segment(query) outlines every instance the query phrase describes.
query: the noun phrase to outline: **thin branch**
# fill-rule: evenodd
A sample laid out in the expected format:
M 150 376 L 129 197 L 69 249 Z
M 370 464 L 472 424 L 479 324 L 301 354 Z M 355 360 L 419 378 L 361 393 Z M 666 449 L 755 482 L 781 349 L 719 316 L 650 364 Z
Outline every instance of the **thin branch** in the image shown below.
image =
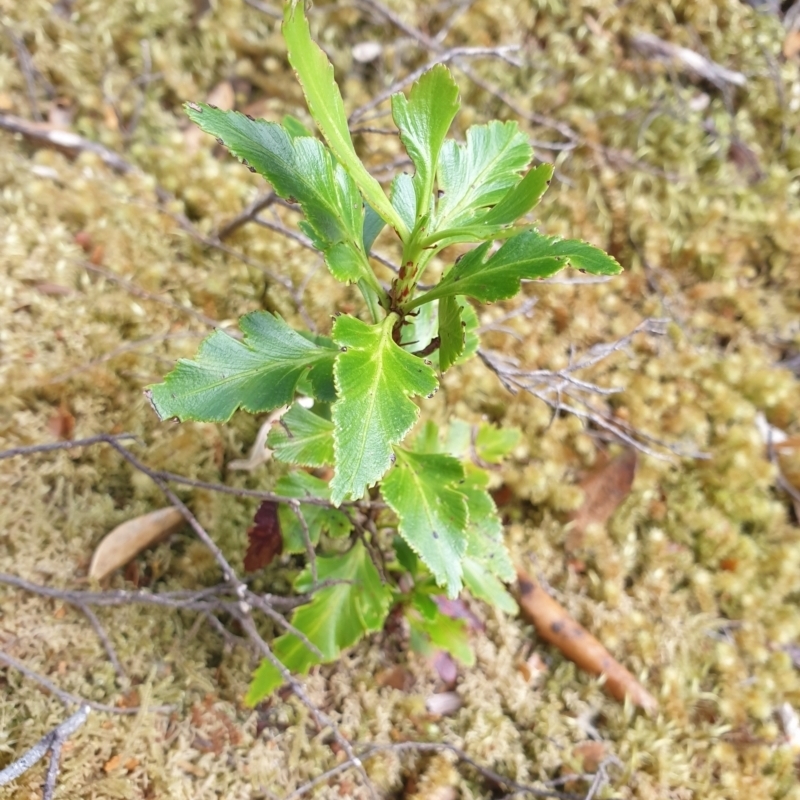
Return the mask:
M 124 433 L 122 434 L 101 434 L 83 439 L 12 448 L 4 451 L 0 451 L 0 460 L 25 455 L 43 452 L 50 452 L 54 451 L 94 445 L 100 443 L 110 443 L 110 441 L 114 441 L 137 440 L 136 435 Z
M 42 759 L 48 752 L 53 751 L 54 757 L 51 761 L 51 770 L 53 761 L 58 762 L 57 744 L 59 752 L 61 744 L 84 724 L 90 713 L 91 707 L 87 704 L 83 704 L 75 713 L 53 730 L 48 733 L 33 746 L 15 761 L 0 772 L 0 786 L 5 785 L 19 777 Z M 48 769 L 48 784 L 50 777 Z
M 64 703 L 89 707 L 100 712 L 124 715 L 136 715 L 143 712 L 150 713 L 169 713 L 174 711 L 174 706 L 159 706 L 144 708 L 139 707 L 129 708 L 116 707 L 83 698 L 61 689 L 47 678 L 34 671 L 4 652 L 0 649 L 0 662 L 18 671 L 26 677 L 41 685 Z

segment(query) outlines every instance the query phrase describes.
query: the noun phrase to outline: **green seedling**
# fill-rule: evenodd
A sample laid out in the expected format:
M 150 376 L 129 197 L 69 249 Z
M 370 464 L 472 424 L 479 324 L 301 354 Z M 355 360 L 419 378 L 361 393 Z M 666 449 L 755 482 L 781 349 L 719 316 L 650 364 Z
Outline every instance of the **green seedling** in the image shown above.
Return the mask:
M 530 142 L 514 121 L 471 126 L 463 143 L 446 136 L 460 105 L 456 83 L 445 65 L 433 66 L 404 94 L 392 96 L 392 116 L 416 172 L 395 176 L 388 196 L 358 158 L 348 128 L 343 102 L 327 57 L 311 38 L 303 7 L 295 1 L 285 5 L 283 28 L 288 54 L 323 142 L 292 121 L 277 124 L 197 103 L 187 103 L 188 117 L 269 182 L 280 197 L 298 205 L 305 219 L 300 223 L 336 280 L 359 287 L 368 319 L 339 313 L 328 338 L 296 331 L 278 315 L 257 311 L 240 318 L 241 340 L 217 330 L 202 343 L 194 360 L 182 360 L 161 384 L 150 387 L 152 403 L 161 418 L 224 422 L 239 408 L 256 415 L 291 406 L 268 439 L 276 458 L 296 467 L 276 485 L 278 493 L 299 501 L 307 532 L 289 506 L 278 510 L 285 552 L 307 552 L 306 538 L 317 551 L 317 580 L 329 582 L 293 613 L 292 623 L 315 648 L 293 634 L 283 634 L 272 643 L 276 655 L 292 673 L 305 673 L 313 664 L 330 661 L 366 634 L 380 630 L 392 606 L 401 603 L 409 620 L 413 640 L 444 648 L 468 663 L 470 654 L 463 623 L 446 618 L 432 598 L 439 592 L 455 599 L 465 585 L 475 596 L 510 612 L 516 605 L 503 586 L 514 574 L 483 465 L 513 448 L 516 434 L 483 425 L 477 432 L 459 422 L 440 432 L 429 422 L 410 443 L 407 438 L 420 417 L 419 403 L 436 392 L 441 374 L 472 356 L 478 347 L 478 319 L 470 301 L 492 302 L 516 296 L 522 280 L 550 277 L 568 266 L 596 275 L 614 275 L 621 270 L 615 259 L 585 242 L 544 236 L 522 219 L 535 207 L 552 179 L 551 165 L 533 166 Z M 389 285 L 378 279 L 370 254 L 373 243 L 386 226 L 403 248 L 400 265 Z M 422 291 L 418 284 L 430 263 L 452 245 L 477 245 L 443 270 L 439 281 Z M 279 672 L 265 660 L 255 675 L 247 700 L 256 703 L 283 682 Z M 353 503 L 380 494 L 387 508 L 356 537 Z M 333 467 L 333 479 L 323 482 L 298 467 Z M 314 589 L 310 566 L 295 580 L 300 593 Z M 382 547 L 383 574 L 372 559 Z M 329 501 L 327 506 L 304 503 L 309 497 Z M 314 400 L 310 409 L 297 402 L 302 397 Z

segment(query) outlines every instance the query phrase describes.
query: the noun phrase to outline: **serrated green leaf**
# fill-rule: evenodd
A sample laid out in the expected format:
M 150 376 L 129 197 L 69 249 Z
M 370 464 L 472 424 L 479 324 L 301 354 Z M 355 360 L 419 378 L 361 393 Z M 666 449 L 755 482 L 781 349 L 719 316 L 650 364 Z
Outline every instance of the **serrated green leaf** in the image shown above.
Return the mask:
M 311 467 L 328 466 L 334 464 L 333 439 L 333 423 L 295 403 L 281 419 L 279 424 L 273 427 L 267 438 L 267 445 L 273 449 L 275 457 L 279 460 L 287 463 Z
M 189 420 L 225 422 L 240 407 L 251 413 L 270 411 L 292 402 L 299 379 L 307 372 L 312 387 L 327 385 L 337 351 L 312 343 L 289 327 L 279 316 L 264 312 L 253 312 L 242 317 L 239 324 L 245 338 L 240 341 L 220 331 L 215 332 L 202 342 L 194 360 L 182 359 L 162 383 L 149 387 L 151 400 L 156 411 L 162 419 L 176 417 L 183 421 Z
M 275 486 L 275 493 L 281 496 L 295 498 L 300 501 L 302 514 L 308 528 L 309 538 L 312 545 L 317 546 L 322 533 L 326 532 L 331 538 L 340 538 L 349 534 L 352 529 L 351 521 L 341 512 L 332 508 L 302 502 L 308 498 L 330 500 L 330 489 L 327 483 L 303 471 L 297 471 L 279 479 Z M 307 549 L 302 524 L 292 509 L 285 505 L 280 505 L 278 510 L 284 545 L 284 553 L 305 553 Z
M 466 555 L 463 560 L 463 573 L 465 585 L 475 597 L 508 614 L 515 615 L 519 610 L 516 602 L 496 576 L 492 574 L 479 562 Z
M 469 519 L 466 531 L 466 554 L 481 564 L 490 572 L 502 580 L 509 582 L 514 579 L 515 573 L 510 556 L 503 539 L 503 528 L 494 502 L 486 489 L 488 477 L 484 471 L 472 467 L 467 474 L 467 479 L 459 487 L 459 491 L 466 497 Z
M 594 275 L 615 275 L 621 271 L 620 265 L 605 252 L 585 242 L 544 236 L 535 231 L 525 231 L 504 243 L 497 251 L 487 257 L 490 243 L 486 243 L 465 254 L 450 270 L 438 285 L 410 303 L 410 308 L 450 295 L 465 295 L 484 302 L 491 302 L 512 297 L 520 290 L 520 280 L 548 277 L 569 266 Z
M 440 151 L 451 124 L 459 108 L 458 88 L 449 71 L 442 63 L 425 72 L 413 85 L 408 98 L 401 93 L 392 95 L 392 113 L 394 121 L 400 132 L 400 138 L 416 169 L 413 181 L 416 198 L 416 208 L 427 214 L 431 203 L 436 167 Z
M 516 122 L 493 121 L 486 125 L 477 125 L 467 129 L 465 145 L 448 139 L 441 148 L 437 171 L 438 188 L 443 193 L 438 203 L 432 230 L 452 229 L 468 223 L 480 211 L 499 203 L 509 190 L 520 181 L 520 173 L 531 160 L 532 150 L 526 136 L 520 131 Z
M 440 341 L 439 354 L 439 366 L 443 373 L 463 354 L 465 343 L 465 324 L 462 320 L 462 308 L 458 303 L 455 296 L 445 296 L 439 302 L 439 337 Z
M 457 460 L 445 455 L 416 453 L 396 447 L 397 462 L 382 482 L 381 491 L 386 502 L 399 517 L 398 531 L 430 570 L 439 585 L 445 588 L 449 596 L 456 597 L 461 588 L 461 559 L 466 549 L 465 529 L 467 522 L 467 505 L 464 495 L 455 487 L 464 477 L 463 467 Z
M 477 212 L 470 220 L 452 228 L 440 228 L 434 231 L 423 239 L 422 245 L 426 247 L 436 246 L 437 250 L 456 244 L 485 242 L 491 240 L 511 238 L 532 227 L 528 225 L 509 227 L 536 206 L 549 185 L 553 172 L 553 165 L 543 164 L 528 172 L 522 180 L 510 189 L 496 205 L 483 212 Z
M 550 184 L 554 169 L 551 164 L 542 164 L 530 170 L 518 184 L 508 191 L 498 203 L 479 219 L 481 223 L 488 226 L 513 224 L 537 205 L 542 196 Z
M 286 2 L 284 13 L 283 32 L 291 65 L 296 73 L 305 95 L 309 110 L 320 131 L 339 162 L 356 184 L 366 200 L 381 217 L 394 227 L 403 240 L 408 236 L 409 231 L 390 203 L 377 180 L 367 171 L 356 154 L 349 131 L 341 94 L 334 78 L 333 68 L 326 55 L 311 38 L 302 3 Z
M 262 120 L 254 120 L 238 112 L 220 110 L 204 104 L 191 103 L 186 106 L 189 117 L 205 131 L 221 140 L 233 154 L 241 159 L 271 182 L 277 194 L 288 201 L 299 203 L 305 216 L 300 226 L 322 253 L 334 277 L 343 282 L 355 282 L 361 279 L 375 280 L 363 246 L 364 213 L 362 200 L 356 184 L 333 158 L 325 145 L 316 138 L 291 134 L 280 125 Z
M 482 423 L 477 431 L 475 442 L 475 451 L 478 458 L 485 462 L 498 464 L 510 453 L 520 440 L 521 434 L 519 429 L 511 427 L 500 428 L 490 424 Z
M 333 326 L 333 339 L 342 350 L 336 359 L 334 377 L 337 389 L 337 399 L 332 408 L 334 430 L 335 474 L 331 484 L 333 502 L 338 505 L 347 497 L 360 498 L 366 489 L 380 479 L 389 467 L 393 456 L 392 446 L 402 440 L 417 420 L 420 411 L 410 396 L 431 394 L 438 386 L 434 371 L 425 362 L 402 349 L 393 341 L 392 331 L 398 315 L 390 314 L 381 323 L 370 326 L 353 317 L 339 316 Z
M 419 590 L 415 590 L 412 595 L 411 600 L 411 606 L 418 611 L 422 618 L 426 620 L 433 620 L 436 616 L 440 614 L 436 602 L 430 594 Z
M 346 554 L 316 559 L 319 581 L 339 580 L 347 582 L 325 588 L 315 593 L 311 602 L 298 608 L 294 613 L 291 622 L 322 653 L 322 660 L 293 634 L 282 634 L 272 644 L 272 651 L 292 674 L 305 674 L 312 665 L 334 661 L 344 649 L 351 646 L 368 633 L 382 629 L 391 601 L 391 590 L 383 584 L 363 545 L 358 541 Z M 281 673 L 266 659 L 256 671 L 245 700 L 250 705 L 255 705 L 283 683 Z M 307 569 L 296 580 L 296 589 L 302 592 L 312 589 L 311 569 Z

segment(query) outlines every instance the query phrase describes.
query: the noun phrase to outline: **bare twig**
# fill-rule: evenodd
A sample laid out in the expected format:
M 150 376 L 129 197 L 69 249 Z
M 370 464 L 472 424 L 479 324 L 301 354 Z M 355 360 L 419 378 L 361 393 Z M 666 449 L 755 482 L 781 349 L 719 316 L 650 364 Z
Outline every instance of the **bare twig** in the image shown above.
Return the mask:
M 58 687 L 47 678 L 36 672 L 7 654 L 0 649 L 0 662 L 18 671 L 28 678 L 42 686 L 64 703 L 81 706 L 85 705 L 95 710 L 107 713 L 125 715 L 135 715 L 143 712 L 150 713 L 169 713 L 174 710 L 174 706 L 159 706 L 144 708 L 136 707 L 132 708 L 116 707 L 86 699 L 65 691 Z
M 109 443 L 111 440 L 116 441 L 135 440 L 137 437 L 133 434 L 101 434 L 83 439 L 12 448 L 4 451 L 0 451 L 0 460 L 9 458 L 37 453 L 91 446 L 100 443 Z
M 89 705 L 83 704 L 75 713 L 53 730 L 40 739 L 37 743 L 11 764 L 0 772 L 0 786 L 5 785 L 19 777 L 44 757 L 47 753 L 51 752 L 51 760 L 47 775 L 44 794 L 45 798 L 52 796 L 52 792 L 55 785 L 55 779 L 57 775 L 60 752 L 63 742 L 84 724 L 91 710 Z
M 728 69 L 690 49 L 672 44 L 650 33 L 641 32 L 631 36 L 631 44 L 643 54 L 650 57 L 669 60 L 680 65 L 690 72 L 708 81 L 721 89 L 725 89 L 729 85 L 743 87 L 747 81 L 746 76 L 740 72 Z

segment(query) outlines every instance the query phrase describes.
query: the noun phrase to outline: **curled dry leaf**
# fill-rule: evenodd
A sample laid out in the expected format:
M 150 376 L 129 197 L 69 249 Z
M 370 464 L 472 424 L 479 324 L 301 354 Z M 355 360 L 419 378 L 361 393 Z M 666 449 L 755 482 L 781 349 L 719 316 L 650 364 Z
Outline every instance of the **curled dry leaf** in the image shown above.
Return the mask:
M 179 529 L 185 523 L 182 514 L 175 507 L 168 507 L 135 518 L 122 523 L 105 536 L 94 552 L 89 571 L 89 578 L 102 580 L 110 575 L 113 571 L 126 564 L 142 551 Z
M 658 703 L 625 667 L 615 660 L 601 643 L 572 618 L 564 608 L 555 600 L 528 574 L 518 568 L 519 602 L 522 613 L 533 625 L 541 638 L 557 647 L 564 655 L 590 674 L 606 676 L 605 689 L 614 698 L 621 701 L 627 696 L 633 704 L 649 712 L 658 708 Z

